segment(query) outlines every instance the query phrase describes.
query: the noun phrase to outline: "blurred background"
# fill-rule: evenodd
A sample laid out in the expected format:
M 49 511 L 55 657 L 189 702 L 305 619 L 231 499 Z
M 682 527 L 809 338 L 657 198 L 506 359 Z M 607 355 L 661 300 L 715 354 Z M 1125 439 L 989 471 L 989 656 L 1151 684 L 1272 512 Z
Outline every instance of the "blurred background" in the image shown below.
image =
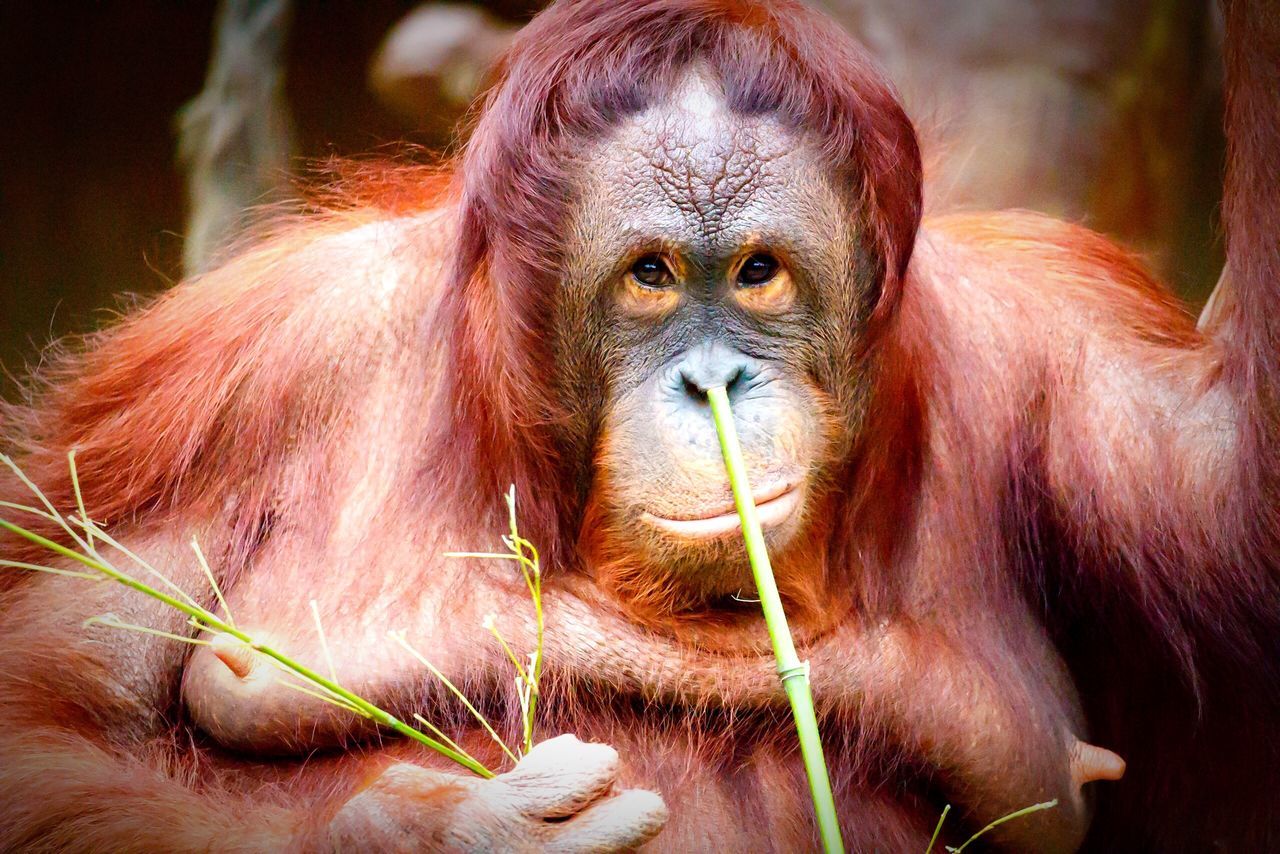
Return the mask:
M 7 118 L 0 133 L 0 366 L 19 376 L 54 337 L 94 329 L 121 305 L 119 293 L 150 294 L 215 261 L 219 248 L 253 222 L 245 208 L 291 201 L 298 177 L 328 157 L 403 152 L 402 141 L 436 152 L 453 151 L 465 135 L 467 107 L 486 83 L 485 68 L 541 2 L 420 3 L 391 0 L 111 0 L 54 3 L 0 3 L 0 94 Z M 1220 23 L 1213 0 L 809 0 L 839 21 L 881 59 L 922 132 L 928 166 L 927 205 L 931 211 L 1016 207 L 1038 210 L 1088 224 L 1136 250 L 1197 308 L 1217 281 L 1222 249 L 1216 222 L 1222 166 Z

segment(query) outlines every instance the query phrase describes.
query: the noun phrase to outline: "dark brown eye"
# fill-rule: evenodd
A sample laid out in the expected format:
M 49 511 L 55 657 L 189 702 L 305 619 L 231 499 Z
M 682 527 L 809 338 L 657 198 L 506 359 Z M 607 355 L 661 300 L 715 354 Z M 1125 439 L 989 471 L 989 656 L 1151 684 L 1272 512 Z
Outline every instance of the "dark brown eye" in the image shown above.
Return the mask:
M 668 265 L 660 255 L 651 254 L 640 257 L 632 266 L 631 273 L 635 280 L 644 287 L 657 289 L 669 287 L 674 281 L 674 277 Z
M 766 284 L 777 274 L 779 263 L 776 258 L 766 253 L 754 253 L 744 261 L 737 274 L 737 280 L 740 285 L 746 287 L 756 287 Z

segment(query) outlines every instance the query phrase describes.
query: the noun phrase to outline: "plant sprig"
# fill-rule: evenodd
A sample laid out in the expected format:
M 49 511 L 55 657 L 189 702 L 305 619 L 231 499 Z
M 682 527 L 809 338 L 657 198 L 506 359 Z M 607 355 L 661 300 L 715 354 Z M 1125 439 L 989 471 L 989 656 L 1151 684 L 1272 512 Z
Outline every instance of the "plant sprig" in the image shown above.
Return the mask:
M 988 832 L 1005 823 L 1038 812 L 1054 808 L 1058 805 L 1058 799 L 1034 804 L 1014 811 L 990 822 L 971 836 L 959 846 L 945 846 L 945 850 L 951 854 L 960 854 L 973 843 Z M 948 803 L 944 808 L 925 853 L 930 854 L 940 834 L 943 825 L 952 807 Z
M 86 511 L 73 449 L 67 458 L 76 506 L 74 513 L 62 514 L 11 457 L 0 453 L 0 459 L 36 498 L 40 507 L 0 500 L 0 510 L 14 511 L 56 524 L 77 548 L 70 548 L 0 516 L 0 528 L 86 568 L 79 570 L 0 558 L 0 567 L 89 581 L 117 583 L 185 614 L 196 635 L 188 636 L 127 622 L 110 613 L 89 618 L 84 625 L 131 631 L 193 645 L 211 644 L 198 633 L 229 635 L 266 658 L 284 677 L 280 685 L 379 723 L 431 749 L 482 777 L 491 778 L 496 774 L 418 712 L 412 718 L 428 732 L 416 728 L 340 685 L 315 600 L 309 603 L 329 676 L 322 675 L 236 626 L 231 610 L 198 541 L 193 537 L 189 544 L 223 616 L 211 612 L 154 566 L 109 535 Z M 543 662 L 544 630 L 540 557 L 535 546 L 519 534 L 514 485 L 504 496 L 508 510 L 509 532 L 501 538 L 509 552 L 449 552 L 445 557 L 517 561 L 533 604 L 536 627 L 535 647 L 524 664 L 499 630 L 492 615 L 487 615 L 482 627 L 492 634 L 515 670 L 514 680 L 522 716 L 521 745 L 510 747 L 464 693 L 408 641 L 404 632 L 389 631 L 387 636 L 416 658 L 458 699 L 513 763 L 531 750 Z M 773 605 L 781 615 L 781 607 L 746 475 L 723 387 L 710 395 L 751 560 L 767 617 Z M 958 847 L 945 846 L 949 854 L 960 854 L 981 836 L 1006 822 L 1058 805 L 1055 799 L 1023 808 L 990 822 Z M 788 632 L 778 661 L 785 686 L 803 676 L 807 688 L 807 668 L 798 661 L 793 645 L 785 656 L 790 637 L 783 617 L 780 630 Z M 161 586 L 156 586 L 116 567 L 99 549 L 100 543 L 118 552 Z M 931 854 L 951 808 L 948 804 L 940 816 L 925 854 Z M 828 814 L 835 820 L 833 801 Z M 811 733 L 816 740 L 816 716 Z M 837 825 L 835 841 L 842 845 Z M 827 846 L 829 827 L 822 836 Z M 769 623 L 772 638 L 777 627 Z M 813 716 L 811 695 L 808 715 Z
M 509 533 L 501 538 L 509 553 L 465 552 L 448 552 L 445 557 L 491 559 L 517 562 L 534 608 L 535 624 L 535 649 L 530 652 L 527 666 L 523 666 L 519 658 L 500 632 L 492 615 L 486 615 L 483 625 L 496 639 L 516 671 L 515 682 L 523 720 L 522 740 L 523 746 L 517 751 L 521 756 L 532 748 L 536 710 L 543 664 L 545 625 L 542 597 L 540 554 L 534 544 L 520 535 L 517 521 L 515 488 L 513 484 L 505 497 L 508 509 Z
M 194 632 L 229 635 L 263 657 L 290 678 L 281 680 L 281 685 L 364 717 L 422 744 L 484 778 L 494 777 L 495 773 L 418 713 L 413 718 L 432 733 L 423 732 L 339 684 L 315 601 L 310 604 L 328 670 L 327 677 L 236 626 L 232 613 L 196 538 L 189 542 L 196 560 L 223 614 L 214 614 L 147 561 L 113 538 L 87 514 L 73 450 L 67 458 L 76 505 L 74 513 L 61 513 L 11 457 L 0 453 L 0 462 L 15 474 L 37 501 L 38 506 L 2 501 L 0 507 L 56 524 L 76 547 L 69 547 L 0 516 L 0 528 L 83 567 L 88 571 L 1 559 L 0 567 L 99 582 L 112 581 L 185 614 Z M 538 683 L 541 675 L 544 624 L 541 597 L 541 573 L 537 548 L 518 534 L 514 485 L 505 497 L 509 513 L 509 534 L 502 537 L 512 554 L 460 553 L 451 556 L 482 557 L 518 561 L 533 603 L 537 625 L 536 647 L 525 668 L 489 619 L 485 626 L 496 638 L 515 666 L 517 695 L 522 711 L 522 747 L 513 751 L 469 699 L 398 632 L 389 636 L 416 656 L 459 699 L 514 763 L 532 747 Z M 206 645 L 211 641 L 197 636 L 187 636 L 127 622 L 111 613 L 87 619 L 86 625 L 133 631 L 189 644 Z M 157 585 L 121 569 L 99 550 L 100 543 L 122 554 Z

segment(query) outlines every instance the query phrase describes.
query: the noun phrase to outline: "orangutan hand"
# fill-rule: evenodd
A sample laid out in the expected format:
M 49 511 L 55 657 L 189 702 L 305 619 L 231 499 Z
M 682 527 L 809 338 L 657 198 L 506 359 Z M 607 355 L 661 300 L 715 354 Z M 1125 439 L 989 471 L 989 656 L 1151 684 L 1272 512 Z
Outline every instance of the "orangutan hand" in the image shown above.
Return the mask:
M 351 798 L 334 818 L 327 831 L 331 848 L 344 851 L 553 852 L 614 852 L 630 850 L 653 838 L 664 825 L 668 814 L 660 795 L 640 789 L 617 791 L 618 754 L 611 746 L 581 742 L 573 735 L 563 735 L 537 744 L 513 770 L 488 780 L 429 770 L 405 762 L 390 766 L 368 787 Z

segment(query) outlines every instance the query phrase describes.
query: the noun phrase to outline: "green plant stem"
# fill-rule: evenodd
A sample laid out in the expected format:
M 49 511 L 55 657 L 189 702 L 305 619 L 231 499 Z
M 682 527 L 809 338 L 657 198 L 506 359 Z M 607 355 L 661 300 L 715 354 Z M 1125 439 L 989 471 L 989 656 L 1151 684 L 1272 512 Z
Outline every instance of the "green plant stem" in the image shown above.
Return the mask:
M 928 846 L 924 854 L 932 854 L 933 849 L 939 837 L 943 825 L 951 809 L 951 804 L 946 804 L 939 818 L 934 830 Z
M 516 510 L 516 491 L 513 483 L 507 494 L 510 533 L 509 546 L 517 558 L 535 609 L 536 635 L 535 648 L 524 684 L 527 699 L 524 711 L 524 749 L 526 753 L 532 749 L 534 723 L 540 688 L 540 680 L 543 664 L 544 640 L 544 616 L 541 597 L 540 555 L 536 547 L 519 535 Z M 517 670 L 521 669 L 517 662 Z
M 0 518 L 0 527 L 66 558 L 74 560 L 126 586 L 153 598 L 195 619 L 204 627 L 231 635 L 308 681 L 325 689 L 373 720 L 429 747 L 482 777 L 491 778 L 495 774 L 475 760 L 456 751 L 399 720 L 394 716 L 269 646 L 258 643 L 249 635 L 217 617 L 203 608 L 186 603 L 104 563 Z
M 1012 812 L 989 823 L 958 847 L 947 849 L 954 854 L 959 854 L 986 833 L 1005 823 L 1033 813 L 1057 807 L 1058 800 L 1054 799 L 1050 801 L 1035 804 Z
M 844 850 L 828 773 L 823 753 L 809 679 L 807 662 L 800 662 L 795 649 L 773 573 L 752 493 L 726 389 L 721 386 L 708 390 L 708 397 L 741 523 L 748 556 L 777 663 L 779 675 L 792 709 L 824 851 L 830 854 Z

